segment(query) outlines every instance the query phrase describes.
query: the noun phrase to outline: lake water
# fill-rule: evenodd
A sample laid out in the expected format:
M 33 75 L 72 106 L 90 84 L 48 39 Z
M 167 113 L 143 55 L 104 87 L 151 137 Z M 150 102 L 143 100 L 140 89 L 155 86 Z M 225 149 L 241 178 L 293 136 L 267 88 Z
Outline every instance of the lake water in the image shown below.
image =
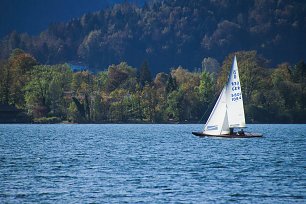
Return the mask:
M 0 203 L 31 203 L 35 202 L 52 203 L 135 203 L 230 203 L 306 203 L 306 125 L 250 125 L 248 131 L 265 133 L 263 138 L 237 139 L 201 138 L 192 135 L 190 131 L 198 131 L 202 129 L 202 125 L 141 125 L 125 124 L 79 125 L 2 125 L 0 127 Z

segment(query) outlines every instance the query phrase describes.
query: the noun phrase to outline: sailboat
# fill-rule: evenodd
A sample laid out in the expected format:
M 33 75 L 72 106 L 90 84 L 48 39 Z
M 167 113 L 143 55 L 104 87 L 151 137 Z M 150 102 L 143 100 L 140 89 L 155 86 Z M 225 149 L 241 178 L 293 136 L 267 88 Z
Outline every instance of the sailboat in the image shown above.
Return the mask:
M 262 137 L 262 134 L 245 132 L 243 129 L 246 128 L 244 108 L 240 81 L 239 77 L 237 61 L 235 56 L 228 78 L 227 82 L 223 88 L 215 105 L 206 123 L 202 132 L 193 132 L 191 133 L 197 136 L 236 138 L 243 138 L 258 137 Z M 235 128 L 239 130 L 235 132 Z

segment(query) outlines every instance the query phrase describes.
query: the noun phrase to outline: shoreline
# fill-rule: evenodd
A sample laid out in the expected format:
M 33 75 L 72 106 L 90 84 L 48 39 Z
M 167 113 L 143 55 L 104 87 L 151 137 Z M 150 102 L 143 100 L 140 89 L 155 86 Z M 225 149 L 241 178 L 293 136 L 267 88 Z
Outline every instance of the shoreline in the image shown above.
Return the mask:
M 121 125 L 119 124 L 126 125 L 134 125 L 132 124 L 136 125 L 141 124 L 146 125 L 165 124 L 165 125 L 170 124 L 168 125 L 173 125 L 178 124 L 176 125 L 185 124 L 194 124 L 205 125 L 205 123 L 199 123 L 194 121 L 192 122 L 163 122 L 157 123 L 159 122 L 154 123 L 148 122 L 112 122 L 94 123 L 77 123 L 62 121 L 64 122 L 56 123 L 20 123 L 16 122 L 12 123 L 0 123 L 0 125 L 11 125 L 18 124 L 23 125 L 21 124 L 30 125 L 57 125 L 61 124 L 66 125 L 96 125 L 100 124 L 101 125 L 108 124 Z M 247 125 L 264 125 L 262 124 L 268 125 L 266 124 L 275 125 L 306 125 L 305 123 L 247 123 Z

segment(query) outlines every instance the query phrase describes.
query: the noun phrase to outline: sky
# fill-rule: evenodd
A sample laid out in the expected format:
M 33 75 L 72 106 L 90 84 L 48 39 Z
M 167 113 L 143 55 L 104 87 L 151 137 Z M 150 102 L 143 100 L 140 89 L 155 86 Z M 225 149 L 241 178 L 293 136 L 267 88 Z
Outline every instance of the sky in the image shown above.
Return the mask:
M 125 0 L 0 0 L 0 38 L 8 34 L 13 31 L 21 32 L 25 32 L 31 35 L 36 35 L 48 27 L 49 24 L 58 22 L 67 21 L 75 17 L 79 17 L 85 13 L 101 10 L 101 9 L 114 3 L 119 3 Z M 145 0 L 139 0 L 135 2 L 141 2 Z

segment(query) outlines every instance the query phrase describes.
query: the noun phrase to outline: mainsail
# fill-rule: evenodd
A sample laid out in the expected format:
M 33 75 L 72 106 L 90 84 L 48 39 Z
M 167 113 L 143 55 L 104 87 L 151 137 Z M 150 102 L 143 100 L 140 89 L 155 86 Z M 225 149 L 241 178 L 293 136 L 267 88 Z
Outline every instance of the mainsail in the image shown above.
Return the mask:
M 241 87 L 239 76 L 237 63 L 236 56 L 235 56 L 228 80 L 226 86 L 227 107 L 227 108 L 229 127 L 232 128 L 236 127 L 241 128 L 245 127 L 245 116 L 243 102 Z
M 235 55 L 233 64 L 227 82 L 222 91 L 204 127 L 204 133 L 210 135 L 221 135 L 230 133 L 230 128 L 239 127 L 245 127 L 245 117 L 243 103 L 241 87 L 239 76 L 237 63 Z

